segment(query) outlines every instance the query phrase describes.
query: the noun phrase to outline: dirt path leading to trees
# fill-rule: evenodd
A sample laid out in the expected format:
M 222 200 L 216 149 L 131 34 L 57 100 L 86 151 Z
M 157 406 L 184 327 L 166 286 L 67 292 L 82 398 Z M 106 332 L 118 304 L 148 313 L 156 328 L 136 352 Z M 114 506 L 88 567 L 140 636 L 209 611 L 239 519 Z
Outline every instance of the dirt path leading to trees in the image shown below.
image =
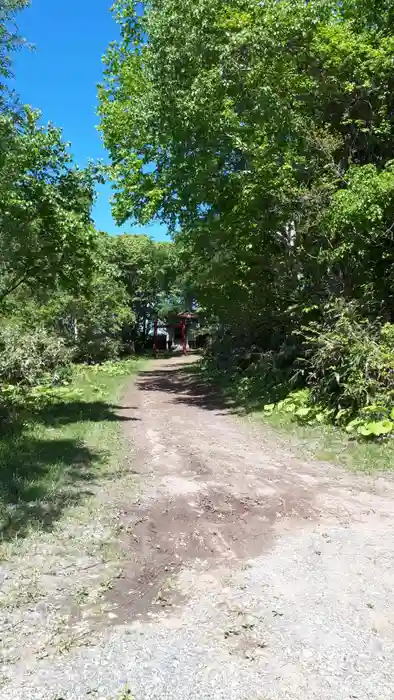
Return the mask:
M 122 574 L 106 591 L 107 614 L 102 625 L 96 628 L 90 647 L 74 649 L 58 660 L 42 660 L 0 693 L 1 700 L 22 697 L 26 700 L 116 698 L 125 682 L 136 700 L 333 700 L 393 698 L 394 636 L 394 483 L 391 479 L 353 475 L 325 464 L 300 460 L 260 425 L 240 419 L 200 382 L 189 357 L 153 362 L 127 393 L 123 413 L 125 431 L 136 451 L 132 463 L 138 485 L 138 495 L 124 493 L 120 537 L 129 554 Z

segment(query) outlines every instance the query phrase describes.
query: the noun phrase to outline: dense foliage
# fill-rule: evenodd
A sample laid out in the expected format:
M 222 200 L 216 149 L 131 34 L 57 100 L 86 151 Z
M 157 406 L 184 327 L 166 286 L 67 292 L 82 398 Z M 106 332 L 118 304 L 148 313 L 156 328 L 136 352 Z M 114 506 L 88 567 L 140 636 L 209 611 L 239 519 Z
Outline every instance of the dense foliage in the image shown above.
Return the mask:
M 178 265 L 174 245 L 157 243 L 144 236 L 127 235 L 112 237 L 95 229 L 91 216 L 96 181 L 102 179 L 102 169 L 92 164 L 82 170 L 75 165 L 60 130 L 51 124 L 44 126 L 40 113 L 29 106 L 22 104 L 13 90 L 12 54 L 26 43 L 18 34 L 15 13 L 27 4 L 24 0 L 0 0 L 0 347 L 0 410 L 24 401 L 33 387 L 54 385 L 68 379 L 72 362 L 99 363 L 115 359 L 134 350 L 137 341 L 142 349 L 147 340 L 154 318 L 172 297 Z
M 368 416 L 373 414 L 373 435 L 394 431 L 392 408 L 394 403 L 394 231 L 393 38 L 394 2 L 390 0 L 266 0 L 186 0 L 181 5 L 174 0 L 117 0 L 114 10 L 122 38 L 108 48 L 100 97 L 101 129 L 111 157 L 110 175 L 114 186 L 114 212 L 118 222 L 164 220 L 174 234 L 175 243 L 157 243 L 145 236 L 110 236 L 94 229 L 91 216 L 95 187 L 103 172 L 92 165 L 81 171 L 73 162 L 60 131 L 52 125 L 43 126 L 38 111 L 20 104 L 12 89 L 12 53 L 25 43 L 18 34 L 14 13 L 27 5 L 23 0 L 0 0 L 0 380 L 4 389 L 57 381 L 71 362 L 101 362 L 148 346 L 154 319 L 199 305 L 213 333 L 210 361 L 215 371 L 232 377 L 244 401 L 251 394 L 271 395 L 268 412 L 293 406 L 299 420 L 333 420 L 363 434 Z
M 11 323 L 16 343 L 16 334 L 24 335 L 24 328 L 35 329 L 32 337 L 39 339 L 41 333 L 61 340 L 71 359 L 76 362 L 102 362 L 135 351 L 135 343 L 142 350 L 152 330 L 153 319 L 162 311 L 163 300 L 171 299 L 169 283 L 175 274 L 175 260 L 172 244 L 155 243 L 147 237 L 132 235 L 113 237 L 94 231 L 94 245 L 90 250 L 92 257 L 92 268 L 89 280 L 74 288 L 65 288 L 59 283 L 54 287 L 37 287 L 34 291 L 24 282 L 3 302 L 3 329 L 0 333 L 0 340 Z M 28 352 L 25 361 L 30 362 Z
M 0 113 L 10 110 L 15 112 L 15 104 L 17 99 L 10 84 L 10 79 L 12 76 L 12 56 L 13 52 L 19 49 L 25 42 L 18 32 L 15 22 L 15 14 L 25 8 L 28 4 L 28 0 L 0 0 Z
M 128 296 L 133 314 L 133 323 L 129 323 L 125 338 L 133 343 L 138 342 L 143 346 L 152 330 L 154 320 L 161 308 L 163 299 L 167 298 L 175 282 L 176 274 L 176 261 L 173 244 L 156 242 L 146 236 L 140 235 L 123 235 L 115 237 L 111 240 L 110 251 L 111 260 L 115 263 L 120 271 L 120 275 Z
M 266 0 L 151 0 L 143 5 L 133 0 L 117 0 L 114 13 L 121 29 L 121 41 L 110 46 L 106 58 L 105 79 L 100 91 L 103 136 L 112 158 L 111 172 L 116 191 L 114 211 L 120 223 L 131 218 L 143 223 L 156 217 L 166 221 L 176 234 L 177 245 L 195 282 L 200 303 L 222 324 L 217 356 L 246 357 L 260 353 L 264 367 L 270 352 L 270 366 L 312 387 L 312 397 L 339 411 L 370 404 L 376 393 L 386 392 L 386 403 L 393 402 L 388 374 L 392 366 L 391 330 L 382 348 L 379 324 L 394 323 L 394 233 L 393 33 L 394 7 L 392 0 Z M 339 315 L 347 322 L 334 321 L 338 301 L 357 309 L 356 317 L 345 310 Z M 359 357 L 361 333 L 370 338 Z M 310 368 L 301 376 L 300 359 Z
M 61 132 L 50 125 L 46 128 L 38 126 L 38 115 L 26 108 L 16 122 L 12 115 L 0 115 L 0 303 L 23 283 L 31 287 L 52 288 L 57 284 L 75 289 L 88 282 L 94 265 L 95 235 L 90 216 L 94 190 L 94 177 L 91 170 L 81 171 L 73 166 L 65 144 L 61 141 Z

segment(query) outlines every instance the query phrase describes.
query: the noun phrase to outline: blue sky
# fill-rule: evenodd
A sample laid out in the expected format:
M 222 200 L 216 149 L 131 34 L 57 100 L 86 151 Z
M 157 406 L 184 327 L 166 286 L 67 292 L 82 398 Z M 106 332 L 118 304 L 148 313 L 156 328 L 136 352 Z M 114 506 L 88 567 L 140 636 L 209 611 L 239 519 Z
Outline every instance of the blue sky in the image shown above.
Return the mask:
M 77 163 L 83 167 L 89 159 L 107 159 L 96 127 L 98 120 L 96 115 L 97 101 L 97 83 L 101 82 L 102 68 L 101 58 L 109 42 L 118 37 L 117 26 L 110 12 L 111 0 L 32 0 L 32 5 L 18 16 L 18 24 L 21 34 L 36 47 L 34 51 L 23 50 L 16 55 L 14 71 L 16 79 L 16 88 L 23 101 L 41 110 L 45 121 L 50 121 L 63 129 L 64 139 L 72 143 L 71 150 Z M 156 223 L 144 228 L 126 224 L 122 229 L 118 228 L 112 218 L 110 205 L 111 187 L 107 185 L 100 190 L 94 214 L 97 227 L 112 234 L 122 232 L 145 233 L 159 240 L 165 240 L 166 227 Z

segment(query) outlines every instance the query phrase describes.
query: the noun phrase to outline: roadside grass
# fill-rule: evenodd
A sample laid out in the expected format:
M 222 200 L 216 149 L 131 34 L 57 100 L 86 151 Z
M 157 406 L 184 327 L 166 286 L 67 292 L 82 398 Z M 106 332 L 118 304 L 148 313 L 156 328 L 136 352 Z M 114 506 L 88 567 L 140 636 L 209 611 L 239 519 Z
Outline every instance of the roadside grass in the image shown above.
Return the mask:
M 33 530 L 50 531 L 67 508 L 82 502 L 91 495 L 91 489 L 99 477 L 103 479 L 111 474 L 117 461 L 119 425 L 125 419 L 117 415 L 118 407 L 117 402 L 126 378 L 137 371 L 142 365 L 137 359 L 117 364 L 109 363 L 98 369 L 86 367 L 76 368 L 74 379 L 68 387 L 58 390 L 33 392 L 28 406 L 20 409 L 14 419 L 2 426 L 0 437 L 0 537 L 3 542 L 27 536 Z
M 362 441 L 354 437 L 350 437 L 343 429 L 328 425 L 300 425 L 288 416 L 281 414 L 265 415 L 263 410 L 247 412 L 253 420 L 262 423 L 274 431 L 284 439 L 291 442 L 292 447 L 300 454 L 319 461 L 325 461 L 340 465 L 352 471 L 375 472 L 394 471 L 394 440 L 389 438 L 371 441 Z
M 144 364 L 140 359 L 96 367 L 76 369 L 74 379 L 68 387 L 53 391 L 38 391 L 31 397 L 30 406 L 18 411 L 15 419 L 3 428 L 0 437 L 0 501 L 2 533 L 0 540 L 0 625 L 2 636 L 0 687 L 13 677 L 13 666 L 23 654 L 37 659 L 67 653 L 72 647 L 90 645 L 93 629 L 116 616 L 107 594 L 123 574 L 123 564 L 130 551 L 129 527 L 125 520 L 127 507 L 136 497 L 137 487 L 133 465 L 133 446 L 122 434 L 121 427 L 126 421 L 137 420 L 133 413 L 123 414 L 118 403 L 125 386 Z
M 248 385 L 247 393 L 243 388 L 243 376 L 228 372 L 210 372 L 201 364 L 192 366 L 189 371 L 201 376 L 219 392 L 224 406 L 230 407 L 235 413 L 246 416 L 257 422 L 262 423 L 276 433 L 281 439 L 291 443 L 291 447 L 301 455 L 320 461 L 325 461 L 338 464 L 352 471 L 361 471 L 369 473 L 381 471 L 394 471 L 394 438 L 362 440 L 350 435 L 340 428 L 326 424 L 314 425 L 300 424 L 287 414 L 275 412 L 268 416 L 263 409 L 264 405 L 276 403 L 287 396 L 291 389 L 287 383 L 268 384 L 263 376 Z

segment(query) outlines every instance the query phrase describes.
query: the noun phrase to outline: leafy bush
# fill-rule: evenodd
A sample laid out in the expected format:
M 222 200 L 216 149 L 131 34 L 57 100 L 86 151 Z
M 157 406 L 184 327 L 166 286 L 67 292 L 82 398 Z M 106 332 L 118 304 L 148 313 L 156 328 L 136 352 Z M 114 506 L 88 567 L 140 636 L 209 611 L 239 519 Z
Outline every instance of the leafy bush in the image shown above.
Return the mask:
M 377 322 L 373 323 L 361 317 L 356 306 L 337 304 L 325 307 L 326 316 L 322 323 L 312 322 L 302 330 L 304 341 L 304 355 L 299 362 L 297 377 L 302 377 L 306 385 L 306 389 L 290 392 L 282 402 L 265 404 L 264 409 L 267 416 L 276 412 L 287 414 L 299 422 L 309 424 L 330 422 L 342 427 L 349 433 L 368 439 L 390 435 L 394 430 L 394 326 L 390 324 L 381 325 Z
M 95 330 L 90 328 L 80 335 L 75 347 L 74 354 L 75 360 L 79 362 L 104 362 L 110 359 L 116 359 L 120 355 L 122 347 L 121 339 L 112 338 L 103 331 Z
M 23 388 L 29 388 L 40 385 L 51 385 L 59 383 L 70 374 L 70 352 L 62 339 L 49 333 L 44 328 L 37 328 L 27 333 L 19 324 L 3 326 L 0 336 L 0 384 L 5 385 L 11 385 Z
M 58 331 L 64 336 L 68 344 L 73 347 L 73 358 L 79 362 L 100 362 L 118 358 L 122 350 L 122 328 L 134 318 L 129 305 L 129 301 L 116 272 L 108 265 L 107 270 L 95 276 L 91 284 L 90 294 L 79 298 L 63 297 L 59 300 L 55 316 Z
M 301 363 L 301 373 L 311 391 L 312 402 L 340 411 L 347 411 L 348 415 L 355 415 L 367 405 L 378 404 L 391 408 L 394 400 L 394 344 L 392 340 L 394 333 L 393 327 L 389 324 L 382 327 L 360 317 L 356 306 L 338 304 L 326 307 L 326 318 L 322 324 L 312 323 L 305 329 L 305 355 Z
M 393 433 L 394 429 L 394 410 L 378 404 L 372 404 L 361 409 L 356 418 L 349 419 L 349 411 L 345 409 L 335 410 L 313 402 L 310 391 L 307 389 L 299 391 L 292 392 L 284 399 L 277 403 L 265 404 L 264 409 L 265 416 L 271 416 L 276 413 L 285 415 L 303 425 L 311 425 L 327 423 L 333 423 L 345 429 L 348 434 L 353 434 L 363 439 L 383 438 Z

